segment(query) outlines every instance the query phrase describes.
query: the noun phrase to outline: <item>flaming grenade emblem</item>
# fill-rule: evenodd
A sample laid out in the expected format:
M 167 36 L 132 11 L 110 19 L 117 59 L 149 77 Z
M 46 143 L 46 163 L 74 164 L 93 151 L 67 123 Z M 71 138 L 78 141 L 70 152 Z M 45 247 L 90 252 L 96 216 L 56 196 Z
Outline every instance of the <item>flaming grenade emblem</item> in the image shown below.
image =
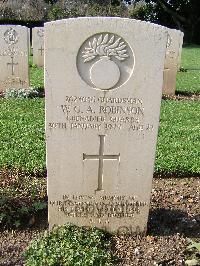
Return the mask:
M 120 37 L 113 34 L 106 33 L 102 33 L 90 38 L 84 44 L 81 53 L 82 63 L 84 68 L 89 63 L 88 72 L 89 72 L 88 76 L 89 82 L 92 86 L 92 87 L 97 88 L 103 90 L 108 90 L 118 86 L 120 82 L 121 77 L 121 73 L 123 66 L 123 62 L 127 60 L 132 61 L 130 58 L 130 53 L 131 49 L 129 48 L 127 43 Z

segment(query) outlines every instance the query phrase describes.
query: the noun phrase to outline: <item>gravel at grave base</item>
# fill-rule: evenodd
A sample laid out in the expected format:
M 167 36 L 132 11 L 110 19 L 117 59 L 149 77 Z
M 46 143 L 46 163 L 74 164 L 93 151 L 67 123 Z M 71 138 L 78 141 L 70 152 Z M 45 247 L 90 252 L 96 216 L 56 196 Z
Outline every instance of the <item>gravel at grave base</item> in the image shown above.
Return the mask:
M 28 229 L 24 230 L 9 231 L 0 232 L 0 266 L 18 266 L 25 265 L 23 260 L 22 253 L 27 247 L 30 243 L 33 240 L 38 238 L 43 234 L 44 230 L 32 229 Z
M 184 265 L 186 246 L 189 244 L 188 237 L 200 242 L 200 216 L 199 211 L 200 183 L 200 177 L 191 178 L 172 178 L 166 179 L 154 178 L 153 185 L 148 227 L 147 236 L 143 237 L 137 236 L 112 236 L 112 246 L 113 252 L 120 258 L 118 266 L 129 266 L 133 265 L 142 266 L 151 266 Z M 23 260 L 22 253 L 34 238 L 35 239 L 42 235 L 47 228 L 47 219 L 40 224 L 30 229 L 11 231 L 0 231 L 0 266 L 18 266 L 25 265 Z
M 192 94 L 191 92 L 188 96 L 186 93 L 186 95 L 179 93 L 181 94 L 173 95 L 162 95 L 162 99 L 165 100 L 171 100 L 180 101 L 187 100 L 196 101 L 200 100 L 200 94 L 198 93 L 194 94 L 196 93 Z

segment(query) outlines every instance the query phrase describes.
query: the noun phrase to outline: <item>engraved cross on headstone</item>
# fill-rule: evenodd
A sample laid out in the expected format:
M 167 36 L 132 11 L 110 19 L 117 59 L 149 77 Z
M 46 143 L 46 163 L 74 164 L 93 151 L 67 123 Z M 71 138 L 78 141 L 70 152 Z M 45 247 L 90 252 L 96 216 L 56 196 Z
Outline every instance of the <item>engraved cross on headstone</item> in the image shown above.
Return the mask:
M 41 45 L 41 48 L 37 50 L 39 50 L 41 54 L 40 54 L 42 57 L 44 49 Z
M 11 56 L 11 60 L 12 62 L 11 63 L 7 63 L 8 66 L 11 65 L 12 73 L 13 76 L 14 74 L 14 66 L 17 65 L 18 65 L 18 63 L 14 63 L 14 58 L 15 57 Z
M 84 153 L 83 156 L 83 160 L 99 160 L 98 175 L 98 184 L 97 191 L 102 191 L 103 189 L 103 172 L 104 160 L 120 160 L 120 154 L 116 155 L 105 155 L 104 153 L 105 135 L 99 135 L 100 139 L 99 154 L 97 155 L 88 155 Z

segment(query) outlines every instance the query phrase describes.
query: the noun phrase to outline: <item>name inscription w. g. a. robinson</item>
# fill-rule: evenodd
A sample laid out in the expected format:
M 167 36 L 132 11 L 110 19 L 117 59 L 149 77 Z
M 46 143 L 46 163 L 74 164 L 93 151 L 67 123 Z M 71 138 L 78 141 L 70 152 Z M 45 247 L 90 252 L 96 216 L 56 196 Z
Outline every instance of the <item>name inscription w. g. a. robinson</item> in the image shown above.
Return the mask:
M 59 122 L 55 121 L 49 123 L 49 129 L 58 129 L 81 130 L 94 130 L 98 131 L 103 130 L 120 130 L 125 127 L 129 131 L 153 131 L 153 125 L 143 123 L 143 119 L 145 115 L 145 109 L 143 103 L 141 99 L 133 98 L 123 98 L 101 97 L 70 96 L 66 96 L 64 103 L 60 105 L 60 110 L 64 117 L 63 121 Z

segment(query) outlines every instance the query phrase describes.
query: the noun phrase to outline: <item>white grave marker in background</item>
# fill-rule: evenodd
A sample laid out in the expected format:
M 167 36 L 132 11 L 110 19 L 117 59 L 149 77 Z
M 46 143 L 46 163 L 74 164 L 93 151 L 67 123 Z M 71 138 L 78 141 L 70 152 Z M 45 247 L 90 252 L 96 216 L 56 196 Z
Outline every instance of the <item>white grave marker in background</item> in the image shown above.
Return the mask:
M 8 88 L 27 88 L 29 85 L 29 79 L 28 60 L 29 50 L 28 37 L 29 35 L 27 27 L 15 25 L 0 25 L 0 65 L 1 69 L 0 74 L 0 91 L 4 91 Z
M 134 20 L 118 18 L 78 18 L 46 23 L 45 28 L 45 62 L 46 118 L 47 161 L 48 181 L 49 219 L 50 227 L 68 222 L 80 225 L 100 227 L 112 232 L 125 233 L 140 233 L 145 232 L 148 218 L 149 206 L 154 164 L 162 88 L 164 62 L 167 38 L 166 29 L 157 25 Z
M 33 56 L 33 63 L 38 66 L 41 67 L 45 66 L 44 65 L 44 28 L 42 27 L 34 27 L 32 31 L 32 38 Z
M 164 94 L 169 95 L 173 95 L 175 94 L 176 84 L 176 78 L 177 72 L 180 68 L 181 60 L 181 56 L 183 40 L 183 34 L 181 31 L 167 28 L 168 34 L 168 40 L 167 45 L 165 62 L 164 69 L 163 93 Z

